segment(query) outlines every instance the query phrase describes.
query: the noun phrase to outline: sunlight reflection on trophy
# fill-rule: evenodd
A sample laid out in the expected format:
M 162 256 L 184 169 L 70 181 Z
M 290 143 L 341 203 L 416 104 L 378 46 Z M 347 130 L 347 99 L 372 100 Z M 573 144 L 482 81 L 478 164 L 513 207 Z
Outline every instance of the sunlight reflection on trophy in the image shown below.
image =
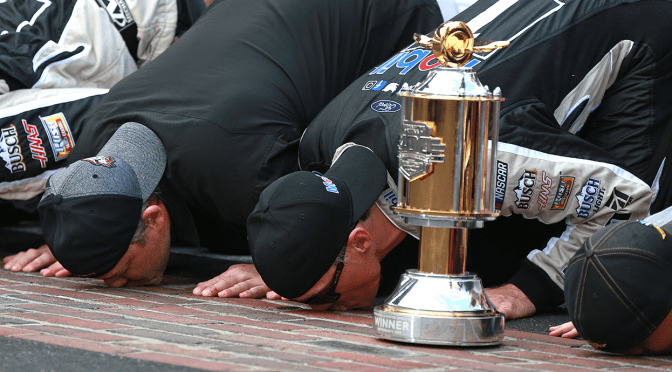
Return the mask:
M 415 39 L 418 46 L 430 49 L 442 65 L 431 71 L 423 81 L 399 93 L 403 98 L 403 118 L 399 149 L 399 203 L 393 210 L 410 224 L 421 226 L 418 269 L 404 273 L 395 291 L 384 303 L 374 309 L 374 328 L 380 337 L 402 342 L 463 346 L 499 344 L 504 328 L 504 316 L 496 310 L 486 296 L 480 278 L 466 271 L 467 228 L 482 228 L 484 221 L 494 220 L 498 215 L 495 205 L 494 189 L 500 102 L 504 100 L 498 87 L 493 92 L 481 84 L 472 69 L 463 67 L 474 52 L 484 52 L 508 46 L 508 42 L 492 42 L 475 39 L 467 25 L 461 22 L 446 22 L 439 27 L 432 38 L 416 34 Z

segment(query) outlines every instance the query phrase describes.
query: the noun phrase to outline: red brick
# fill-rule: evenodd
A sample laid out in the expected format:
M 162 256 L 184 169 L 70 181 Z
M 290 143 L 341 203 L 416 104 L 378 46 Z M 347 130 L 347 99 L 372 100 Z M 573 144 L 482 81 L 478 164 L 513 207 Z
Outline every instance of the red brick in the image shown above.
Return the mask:
M 81 340 L 64 337 L 47 335 L 17 335 L 13 337 L 29 340 L 36 341 L 62 346 L 86 350 L 116 355 L 133 351 L 133 349 L 86 340 Z
M 344 331 L 356 333 L 373 337 L 375 337 L 375 330 L 371 327 L 364 327 L 350 323 L 346 323 L 336 322 L 324 320 L 312 319 L 314 320 L 307 320 L 300 323 L 303 325 L 308 326 L 312 326 L 316 328 L 321 328 L 329 330 Z
M 619 366 L 619 364 L 602 359 L 594 358 L 570 358 L 562 354 L 553 354 L 530 351 L 524 351 L 522 352 L 515 352 L 507 353 L 507 355 L 528 359 L 567 365 L 581 366 L 591 368 L 614 368 Z
M 115 309 L 113 312 L 139 318 L 156 320 L 160 321 L 173 322 L 180 324 L 203 324 L 212 323 L 212 320 L 198 318 L 194 318 L 172 314 L 166 314 L 159 312 L 157 308 L 153 308 L 152 310 Z M 106 309 L 109 311 L 110 309 Z
M 509 337 L 531 341 L 536 341 L 549 343 L 566 346 L 570 346 L 581 345 L 585 344 L 585 341 L 573 339 L 557 337 L 546 335 L 532 333 L 513 330 L 505 330 L 504 337 Z
M 268 347 L 275 350 L 296 351 L 306 353 L 312 353 L 325 350 L 326 349 L 318 346 L 296 343 L 289 341 L 285 341 L 260 337 L 248 334 L 243 337 L 238 334 L 218 334 L 211 337 L 228 342 L 223 346 L 215 346 L 214 348 L 225 352 L 228 350 L 229 344 L 236 345 L 244 344 L 251 348 L 262 347 Z
M 120 341 L 133 340 L 133 339 L 125 337 L 98 332 L 91 332 L 76 330 L 64 327 L 56 327 L 39 325 L 41 326 L 24 326 L 21 328 L 33 330 L 40 333 L 45 334 L 45 333 L 60 336 L 65 336 L 74 338 L 83 339 L 101 342 L 114 341 Z
M 300 310 L 298 311 L 291 311 L 291 313 L 303 316 L 307 318 L 318 318 L 364 325 L 366 325 L 373 329 L 373 315 L 371 311 L 361 311 L 342 313 L 340 312 L 326 311 Z
M 268 322 L 257 320 L 251 320 L 244 318 L 236 316 L 210 315 L 203 317 L 214 321 L 225 322 L 229 323 L 250 325 L 258 327 L 262 327 L 277 330 L 287 331 L 291 331 L 306 328 L 301 326 L 305 323 L 303 322 L 280 323 L 274 322 Z
M 313 366 L 307 366 L 298 364 L 286 363 L 273 360 L 257 358 L 252 359 L 248 358 L 238 358 L 230 360 L 230 362 L 239 364 L 250 365 L 270 369 L 276 371 L 287 371 L 298 372 L 302 371 L 306 372 L 319 371 L 326 371 L 325 369 L 317 368 Z
M 483 352 L 479 353 L 473 352 L 466 348 L 463 353 L 459 353 L 458 356 L 451 356 L 445 355 L 446 360 L 451 360 L 457 357 L 463 359 L 467 359 L 487 363 L 500 364 L 524 363 L 527 361 L 521 358 L 508 357 L 509 354 L 492 354 Z M 417 358 L 418 361 L 425 361 L 428 359 L 421 357 Z M 429 359 L 436 363 L 437 357 L 432 357 Z M 429 349 L 427 352 L 431 352 Z
M 8 315 L 15 316 L 52 323 L 58 325 L 66 325 L 97 330 L 127 328 L 126 326 L 97 321 L 85 320 L 59 315 L 55 315 L 24 312 L 26 313 L 15 313 L 5 314 Z
M 281 332 L 269 329 L 265 329 L 224 324 L 215 324 L 213 325 L 209 325 L 208 328 L 216 329 L 235 333 L 239 333 L 249 335 L 253 335 L 267 338 L 290 341 L 299 341 L 314 340 L 317 338 L 308 336 L 302 334 Z
M 420 363 L 413 361 L 402 360 L 362 354 L 358 354 L 350 352 L 319 352 L 318 354 L 333 357 L 331 358 L 337 359 L 361 363 L 368 364 L 372 364 L 383 367 L 398 369 L 415 369 L 430 368 L 434 366 L 426 363 Z
M 228 306 L 224 304 L 220 305 L 214 304 L 199 304 L 195 305 L 190 305 L 189 308 L 212 312 L 216 314 L 225 314 L 235 316 L 240 316 L 248 318 L 275 322 L 292 321 L 297 319 L 297 316 L 291 315 L 291 314 L 257 310 L 256 309 L 237 306 Z
M 17 286 L 12 288 L 15 289 L 28 292 L 33 292 L 40 295 L 65 296 L 66 297 L 80 299 L 84 300 L 99 301 L 107 301 L 111 297 L 86 292 L 57 288 L 48 287 L 32 286 Z
M 172 355 L 150 352 L 139 352 L 141 353 L 126 354 L 123 356 L 132 358 L 153 361 L 163 363 L 207 370 L 218 371 L 236 369 L 243 369 L 244 367 L 237 365 L 219 362 L 212 360 L 205 360 L 187 357 Z
M 548 343 L 536 342 L 518 339 L 516 340 L 511 340 L 505 339 L 501 344 L 505 346 L 526 349 L 537 351 L 561 354 L 576 356 L 582 356 L 585 352 L 578 348 L 573 348 L 560 345 L 556 345 Z
M 47 304 L 20 304 L 12 306 L 18 309 L 32 310 L 34 312 L 51 314 L 66 315 L 81 318 L 97 320 L 105 319 L 106 320 L 120 318 L 120 316 L 103 313 L 99 311 L 86 311 L 61 305 Z
M 318 330 L 306 330 L 302 331 L 296 331 L 303 334 L 335 339 L 351 341 L 369 344 L 370 345 L 391 346 L 395 345 L 399 347 L 404 347 L 407 345 L 399 343 L 395 343 L 385 340 L 373 337 L 369 337 L 365 336 L 342 333 Z M 413 347 L 413 345 L 409 345 L 409 347 Z
M 435 364 L 439 367 L 453 367 L 460 371 L 468 368 L 480 371 L 493 371 L 497 372 L 506 371 L 528 371 L 532 369 L 536 369 L 536 365 L 520 364 L 515 365 L 512 363 L 507 364 L 505 363 L 499 363 L 495 364 L 485 363 L 476 358 L 471 360 L 438 358 L 426 357 L 428 358 L 418 358 L 427 363 Z
M 151 310 L 156 311 L 179 315 L 192 315 L 203 316 L 208 315 L 211 313 L 187 307 L 174 305 L 161 305 L 150 308 Z
M 330 362 L 326 363 L 314 363 L 310 366 L 321 367 L 334 370 L 342 371 L 371 372 L 386 372 L 392 369 L 389 367 L 377 367 L 373 365 L 366 365 L 358 363 L 338 362 Z
M 112 304 L 117 306 L 126 307 L 135 307 L 139 308 L 150 309 L 159 305 L 151 302 L 133 299 L 123 298 L 111 298 L 106 301 L 107 306 Z
M 153 302 L 159 304 L 168 304 L 172 305 L 190 303 L 188 300 L 177 297 L 171 297 L 150 292 L 144 289 L 152 287 L 138 287 L 136 288 L 107 288 L 97 291 L 111 296 L 122 297 L 125 299 L 133 299 L 145 302 Z
M 312 353 L 308 353 L 304 350 L 297 349 L 293 352 L 273 350 L 271 347 L 267 348 L 259 347 L 251 348 L 246 345 L 228 345 L 220 348 L 227 352 L 233 353 L 238 356 L 248 355 L 252 357 L 258 357 L 275 359 L 290 362 L 303 363 L 301 364 L 311 363 L 328 362 L 334 359 L 321 356 L 316 356 Z
M 39 334 L 39 332 L 37 332 L 29 330 L 17 328 L 4 327 L 0 326 L 0 336 L 6 336 L 27 335 L 32 335 Z
M 5 287 L 17 285 L 21 284 L 20 282 L 5 280 L 0 280 L 0 286 Z
M 162 344 L 134 344 L 134 347 L 141 349 L 148 349 L 168 354 L 179 355 L 198 358 L 213 359 L 217 360 L 228 359 L 232 357 L 232 353 L 227 353 L 208 350 L 198 350 L 186 349 L 179 346 L 161 343 Z

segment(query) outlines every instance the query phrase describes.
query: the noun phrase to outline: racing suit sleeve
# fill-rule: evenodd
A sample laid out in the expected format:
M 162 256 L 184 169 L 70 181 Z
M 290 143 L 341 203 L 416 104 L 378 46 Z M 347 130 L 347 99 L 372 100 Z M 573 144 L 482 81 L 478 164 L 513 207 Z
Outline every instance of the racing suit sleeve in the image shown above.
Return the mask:
M 164 51 L 173 41 L 177 19 L 177 8 L 175 0 L 98 0 L 92 1 L 72 0 L 54 2 L 0 2 L 0 94 L 14 90 L 30 88 L 69 88 L 74 87 L 109 88 L 129 74 Z
M 570 132 L 560 129 L 552 114 L 541 102 L 532 100 L 516 106 L 506 115 L 517 125 L 503 128 L 504 132 L 498 145 L 496 203 L 504 217 L 514 213 L 549 224 L 564 221 L 568 227 L 561 236 L 551 238 L 545 247 L 533 247 L 521 269 L 510 281 L 525 293 L 538 310 L 549 304 L 558 305 L 563 302 L 564 271 L 569 260 L 587 238 L 615 217 L 642 219 L 646 217 L 654 195 L 650 186 L 622 167 L 609 160 L 610 156 L 607 152 Z
M 26 89 L 9 92 L 0 96 L 0 199 L 9 200 L 28 200 L 42 193 L 48 177 L 66 164 L 66 160 L 76 143 L 76 139 L 84 126 L 86 114 L 101 101 L 107 89 L 69 88 L 71 89 Z

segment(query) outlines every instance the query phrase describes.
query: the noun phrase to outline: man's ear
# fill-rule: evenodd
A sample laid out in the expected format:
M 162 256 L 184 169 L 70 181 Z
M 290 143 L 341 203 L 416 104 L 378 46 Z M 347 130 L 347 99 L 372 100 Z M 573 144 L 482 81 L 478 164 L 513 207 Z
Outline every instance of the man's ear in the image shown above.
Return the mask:
M 367 230 L 360 226 L 358 226 L 354 229 L 349 234 L 347 246 L 353 248 L 362 253 L 367 252 L 371 247 L 371 236 Z
M 144 224 L 149 228 L 162 229 L 168 221 L 168 215 L 167 210 L 163 202 L 159 201 L 158 203 L 149 205 L 143 212 L 142 217 Z

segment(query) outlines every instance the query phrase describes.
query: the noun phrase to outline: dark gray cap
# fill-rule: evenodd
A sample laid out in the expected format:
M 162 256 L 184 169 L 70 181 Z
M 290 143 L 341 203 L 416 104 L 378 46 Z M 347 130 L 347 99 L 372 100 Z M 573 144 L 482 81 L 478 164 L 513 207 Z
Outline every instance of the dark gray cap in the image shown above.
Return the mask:
M 148 128 L 138 123 L 127 123 L 120 127 L 96 156 L 75 162 L 50 177 L 43 197 L 38 206 L 45 240 L 57 260 L 74 275 L 95 276 L 103 275 L 113 268 L 127 251 L 140 220 L 142 204 L 151 196 L 162 176 L 167 162 L 164 146 L 156 134 Z

